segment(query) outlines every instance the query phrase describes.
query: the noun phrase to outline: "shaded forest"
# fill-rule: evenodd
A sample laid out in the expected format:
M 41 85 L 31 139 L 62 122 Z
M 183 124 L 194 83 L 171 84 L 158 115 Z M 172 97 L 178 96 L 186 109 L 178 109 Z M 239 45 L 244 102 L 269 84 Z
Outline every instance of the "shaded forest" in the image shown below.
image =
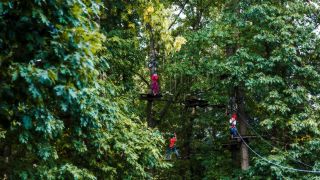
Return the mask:
M 207 0 L 8 0 L 0 0 L 0 179 L 309 179 L 318 179 L 320 175 L 320 79 L 320 2 L 316 0 L 241 0 L 212 1 Z M 235 118 L 236 124 L 232 124 L 231 117 Z M 232 127 L 236 133 L 230 134 Z

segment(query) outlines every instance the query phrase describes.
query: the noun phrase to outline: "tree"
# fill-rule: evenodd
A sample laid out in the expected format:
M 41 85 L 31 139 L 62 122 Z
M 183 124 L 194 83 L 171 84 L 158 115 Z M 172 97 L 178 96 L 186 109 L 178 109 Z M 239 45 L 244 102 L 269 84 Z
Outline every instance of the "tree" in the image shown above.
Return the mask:
M 118 0 L 94 1 L 90 0 L 40 1 L 22 1 L 10 0 L 0 2 L 0 167 L 1 177 L 12 179 L 148 179 L 152 178 L 167 179 L 230 179 L 238 177 L 252 179 L 268 178 L 273 179 L 283 178 L 306 179 L 317 178 L 314 174 L 301 174 L 278 165 L 300 169 L 320 169 L 317 157 L 319 146 L 319 70 L 320 38 L 316 30 L 319 26 L 319 2 L 303 0 L 280 1 L 270 0 L 263 1 L 231 0 L 223 1 L 197 0 L 136 1 Z M 234 107 L 237 103 L 241 135 L 248 133 L 258 137 L 242 144 L 243 154 L 250 156 L 240 169 L 240 154 L 235 151 L 229 152 L 230 144 L 228 126 L 228 117 L 224 114 L 228 104 Z M 149 91 L 150 75 L 147 63 L 155 58 L 158 62 L 158 70 L 163 98 L 150 106 L 149 112 L 145 112 L 145 103 L 138 99 L 140 93 Z M 164 140 L 171 132 L 177 132 L 177 142 L 182 158 L 171 161 L 172 166 L 163 162 L 161 157 L 165 150 Z M 152 115 L 152 129 L 147 126 L 147 115 Z M 265 159 L 245 151 L 250 149 L 261 154 Z
M 28 179 L 33 178 L 47 178 L 51 179 L 80 178 L 90 179 L 103 178 L 122 178 L 145 177 L 150 176 L 149 169 L 166 166 L 161 160 L 159 146 L 162 142 L 161 135 L 155 131 L 151 131 L 126 109 L 127 103 L 117 97 L 118 90 L 109 77 L 104 76 L 103 73 L 108 66 L 108 60 L 102 57 L 111 52 L 104 48 L 105 37 L 99 30 L 99 25 L 96 21 L 100 14 L 101 3 L 97 1 L 36 1 L 8 1 L 0 3 L 1 14 L 0 23 L 2 28 L 0 32 L 0 43 L 1 52 L 0 56 L 1 68 L 0 91 L 1 139 L 1 148 L 7 152 L 2 158 L 0 168 L 4 175 L 10 178 Z
M 233 90 L 235 86 L 244 98 L 238 99 L 245 103 L 242 112 L 242 117 L 250 126 L 251 134 L 253 125 L 258 129 L 258 133 L 267 135 L 267 141 L 275 147 L 254 140 L 250 141 L 253 148 L 277 164 L 303 169 L 310 169 L 306 164 L 310 165 L 317 169 L 317 161 L 308 157 L 317 154 L 318 124 L 318 118 L 317 101 L 319 81 L 319 71 L 316 58 L 319 53 L 319 36 L 315 33 L 319 23 L 317 6 L 314 2 L 294 1 L 285 2 L 271 1 L 232 1 L 220 2 L 212 6 L 206 6 L 206 10 L 211 8 L 217 10 L 203 16 L 202 24 L 194 28 L 192 15 L 201 13 L 198 5 L 206 1 L 190 1 L 186 6 L 184 13 L 189 17 L 179 19 L 180 25 L 177 29 L 177 33 L 190 33 L 187 44 L 177 56 L 173 57 L 173 63 L 168 72 L 173 72 L 180 69 L 178 81 L 181 76 L 189 73 L 190 77 L 182 80 L 185 84 L 179 84 L 185 91 L 183 95 L 192 94 L 193 90 L 205 93 L 195 93 L 198 97 L 206 99 L 212 104 L 227 104 L 229 97 L 235 96 Z M 198 111 L 199 115 L 192 127 L 192 143 L 200 142 L 204 146 L 196 151 L 204 153 L 197 156 L 207 167 L 204 173 L 210 178 L 222 178 L 226 176 L 244 176 L 232 164 L 221 160 L 226 158 L 226 153 L 220 144 L 228 142 L 226 117 L 222 115 L 222 109 L 207 108 L 204 112 Z M 283 177 L 302 178 L 303 174 L 286 170 L 268 163 L 258 158 L 250 158 L 254 166 L 248 171 L 253 177 L 260 178 L 265 177 L 276 178 Z M 182 122 L 170 116 L 171 122 L 185 134 L 189 132 Z M 191 177 L 199 174 L 204 169 L 199 161 L 193 161 L 191 167 L 198 167 L 199 171 L 191 173 Z M 210 151 L 206 151 L 204 147 L 212 147 L 221 152 L 208 158 Z M 214 132 L 198 139 L 197 132 Z M 214 139 L 213 144 L 209 145 L 203 142 L 204 139 Z M 179 109 L 175 108 L 170 115 L 178 114 Z M 201 123 L 213 125 L 201 127 Z M 193 148 L 200 148 L 199 143 Z M 191 141 L 188 138 L 181 141 Z M 280 144 L 273 140 L 284 142 Z M 232 54 L 227 53 L 231 48 Z M 191 159 L 197 157 L 192 155 Z M 311 174 L 308 178 L 315 176 Z M 196 4 L 197 8 L 191 5 Z

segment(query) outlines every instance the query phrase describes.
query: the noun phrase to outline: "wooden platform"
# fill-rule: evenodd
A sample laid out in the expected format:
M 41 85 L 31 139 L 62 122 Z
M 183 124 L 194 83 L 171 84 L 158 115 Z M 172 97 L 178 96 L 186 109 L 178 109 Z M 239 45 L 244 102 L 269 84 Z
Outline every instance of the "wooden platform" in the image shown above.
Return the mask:
M 246 136 L 241 136 L 244 140 L 247 139 L 252 138 L 256 138 L 259 136 L 248 135 L 244 135 Z M 232 139 L 241 139 L 238 135 L 237 137 L 233 137 Z
M 240 149 L 240 143 L 236 142 L 232 143 L 226 144 L 222 144 L 222 147 L 228 149 L 232 150 L 233 149 Z
M 223 144 L 221 145 L 226 148 L 226 147 L 230 147 L 235 148 L 235 147 L 239 148 L 240 147 L 239 145 L 241 144 L 242 140 L 240 137 L 233 137 L 233 138 L 229 140 L 229 143 Z M 242 137 L 247 143 L 249 139 L 253 138 L 257 138 L 259 136 L 247 135 L 243 135 Z
M 161 100 L 162 96 L 161 94 L 156 95 L 150 94 L 140 94 L 140 98 L 141 100 L 145 100 L 152 101 Z

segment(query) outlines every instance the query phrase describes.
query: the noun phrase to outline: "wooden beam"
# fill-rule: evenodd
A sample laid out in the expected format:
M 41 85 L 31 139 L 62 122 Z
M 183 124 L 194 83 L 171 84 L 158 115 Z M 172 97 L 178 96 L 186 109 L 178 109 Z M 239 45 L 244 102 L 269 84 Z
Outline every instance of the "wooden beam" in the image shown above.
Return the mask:
M 145 100 L 152 101 L 161 100 L 162 96 L 163 95 L 158 94 L 160 95 L 146 94 L 140 94 L 140 98 L 141 100 Z
M 241 136 L 243 139 L 256 138 L 260 136 L 248 135 L 243 135 L 245 136 Z M 242 139 L 239 137 L 233 137 L 233 139 Z

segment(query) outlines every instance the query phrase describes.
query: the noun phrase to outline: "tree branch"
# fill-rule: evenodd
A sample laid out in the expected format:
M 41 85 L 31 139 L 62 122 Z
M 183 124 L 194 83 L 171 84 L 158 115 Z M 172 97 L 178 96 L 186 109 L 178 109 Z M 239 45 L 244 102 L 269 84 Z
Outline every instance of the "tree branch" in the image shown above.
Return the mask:
M 182 8 L 175 19 L 174 20 L 170 25 L 168 29 L 169 30 L 170 30 L 177 20 L 182 12 L 183 12 L 185 8 L 187 3 L 188 3 L 189 0 L 186 0 L 183 6 L 182 7 Z
M 140 74 L 136 72 L 132 71 L 135 75 L 136 75 L 145 83 L 146 83 L 147 86 L 149 86 L 149 82 Z

